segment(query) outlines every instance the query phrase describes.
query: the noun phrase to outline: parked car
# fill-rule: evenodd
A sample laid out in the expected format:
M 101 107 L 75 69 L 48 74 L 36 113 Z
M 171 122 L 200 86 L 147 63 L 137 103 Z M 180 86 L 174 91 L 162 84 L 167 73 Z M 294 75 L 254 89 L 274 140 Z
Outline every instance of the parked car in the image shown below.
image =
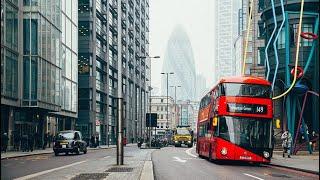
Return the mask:
M 87 152 L 87 144 L 82 138 L 81 132 L 77 131 L 69 130 L 67 131 L 60 131 L 57 135 L 55 139 L 53 149 L 54 153 L 56 156 L 60 154 L 58 153 L 66 153 L 64 154 L 73 153 L 80 154 L 80 152 L 83 152 L 85 155 Z

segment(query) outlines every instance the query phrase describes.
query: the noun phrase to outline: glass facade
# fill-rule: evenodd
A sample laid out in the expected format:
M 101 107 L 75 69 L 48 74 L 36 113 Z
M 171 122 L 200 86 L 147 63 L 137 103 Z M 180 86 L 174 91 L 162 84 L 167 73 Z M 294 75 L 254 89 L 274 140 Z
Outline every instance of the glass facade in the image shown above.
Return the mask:
M 59 98 L 55 98 L 60 96 L 60 79 L 61 70 L 60 65 L 61 53 L 60 51 L 61 47 L 60 40 L 61 36 L 60 29 L 60 16 L 61 12 L 60 7 L 60 1 L 54 1 L 52 2 L 46 1 L 26 0 L 22 2 L 24 6 L 23 19 L 23 94 L 22 99 L 23 101 L 22 106 L 37 106 L 42 107 L 38 102 L 49 104 L 59 107 L 60 103 Z M 49 108 L 49 106 L 45 106 L 44 108 Z
M 61 98 L 61 105 L 63 110 L 73 112 L 77 112 L 78 108 L 77 98 L 78 84 L 78 29 L 77 31 L 78 25 L 78 0 L 61 0 L 61 12 L 62 10 L 61 19 L 61 47 L 62 51 L 61 66 L 62 71 Z
M 10 98 L 18 99 L 18 39 L 18 14 L 17 1 L 11 1 L 11 3 L 7 2 L 5 3 L 1 2 L 1 95 Z

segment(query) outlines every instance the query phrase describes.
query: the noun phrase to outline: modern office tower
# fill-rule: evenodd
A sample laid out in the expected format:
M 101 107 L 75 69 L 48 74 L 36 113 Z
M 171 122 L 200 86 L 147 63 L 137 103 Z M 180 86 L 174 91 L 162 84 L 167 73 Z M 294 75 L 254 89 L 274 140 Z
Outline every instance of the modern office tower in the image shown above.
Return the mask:
M 188 36 L 182 26 L 178 25 L 173 31 L 168 41 L 164 59 L 164 63 L 162 68 L 162 72 L 169 73 L 173 72 L 173 75 L 169 74 L 168 80 L 169 88 L 169 96 L 174 97 L 174 89 L 169 86 L 180 85 L 184 88 L 179 88 L 177 91 L 177 99 L 184 99 L 184 100 L 188 99 L 193 100 L 196 94 L 195 88 L 195 82 L 196 78 L 194 57 L 192 47 Z M 162 84 L 161 89 L 162 95 L 167 95 L 167 79 L 166 75 L 162 75 Z
M 116 138 L 117 105 L 118 89 L 121 88 L 123 94 L 125 115 L 124 132 L 127 139 L 137 138 L 145 135 L 146 94 L 148 91 L 146 83 L 150 78 L 150 59 L 139 57 L 149 56 L 148 52 L 149 12 L 149 0 L 112 0 L 108 1 L 104 0 L 81 0 L 79 3 L 79 100 L 79 116 L 77 124 L 77 128 L 88 138 L 93 135 L 98 135 L 102 144 L 116 144 Z M 118 84 L 118 73 L 121 73 L 122 79 L 122 84 Z
M 265 57 L 264 46 L 265 46 L 264 39 L 264 25 L 261 19 L 261 14 L 262 10 L 259 5 L 262 1 L 257 0 L 253 0 L 252 16 L 250 26 L 250 30 L 248 38 L 248 44 L 247 51 L 245 52 L 245 48 L 247 36 L 247 31 L 250 6 L 250 0 L 241 0 L 241 9 L 239 9 L 239 21 L 238 27 L 239 31 L 236 45 L 235 46 L 237 54 L 237 66 L 240 70 L 240 74 L 241 73 L 244 54 L 246 52 L 246 64 L 245 75 L 251 75 L 261 77 L 265 77 L 265 70 L 264 61 Z M 239 58 L 239 53 L 241 56 Z
M 32 1 L 12 0 L 3 0 L 1 3 L 1 124 L 1 132 L 7 132 L 9 136 L 9 147 L 13 145 L 13 139 L 23 135 L 34 136 L 37 145 L 42 144 L 45 134 L 55 135 L 58 130 L 71 129 L 75 129 L 78 108 L 77 107 L 77 95 L 78 83 L 77 74 L 78 68 L 77 61 L 78 50 L 77 46 L 78 40 L 77 32 L 78 24 L 78 11 L 77 0 L 59 1 L 54 1 L 36 0 Z
M 222 77 L 235 75 L 236 69 L 236 62 L 234 48 L 234 44 L 237 37 L 238 10 L 238 6 L 239 2 L 232 0 L 220 0 L 216 2 L 216 6 L 217 10 L 216 15 L 216 48 L 215 71 L 215 76 L 216 82 Z

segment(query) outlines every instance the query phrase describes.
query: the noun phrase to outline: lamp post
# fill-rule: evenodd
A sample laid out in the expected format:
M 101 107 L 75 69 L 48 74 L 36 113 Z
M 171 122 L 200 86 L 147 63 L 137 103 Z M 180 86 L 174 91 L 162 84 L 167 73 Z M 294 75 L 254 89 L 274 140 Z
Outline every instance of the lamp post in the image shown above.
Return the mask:
M 150 81 L 150 86 L 148 88 L 150 94 L 149 95 L 149 100 L 150 98 L 149 103 L 149 126 L 151 126 L 151 92 L 152 88 L 151 81 L 151 64 L 152 64 L 150 60 L 150 78 L 149 83 Z M 143 59 L 150 58 L 151 61 L 152 57 L 154 59 L 158 59 L 161 57 L 159 56 L 151 56 L 153 57 L 147 56 L 141 56 L 138 58 Z M 149 129 L 149 134 L 148 132 L 149 140 L 149 148 L 151 145 L 151 127 L 147 128 Z M 142 126 L 142 123 L 141 124 Z M 141 129 L 142 131 L 142 128 Z
M 177 86 L 171 86 L 169 87 L 174 87 L 175 91 L 174 90 L 175 94 L 174 104 L 175 106 L 175 116 L 177 111 L 176 108 L 177 105 L 176 100 L 176 91 L 177 87 L 182 87 L 179 85 Z M 175 118 L 176 120 L 176 115 Z
M 169 79 L 168 81 L 169 75 L 170 74 L 174 74 L 174 72 L 171 72 L 167 73 L 161 73 L 162 75 L 166 75 L 167 81 L 167 103 L 166 101 L 167 107 L 167 119 L 166 126 L 167 132 L 169 127 L 168 124 L 168 117 L 169 119 L 168 112 L 168 85 Z

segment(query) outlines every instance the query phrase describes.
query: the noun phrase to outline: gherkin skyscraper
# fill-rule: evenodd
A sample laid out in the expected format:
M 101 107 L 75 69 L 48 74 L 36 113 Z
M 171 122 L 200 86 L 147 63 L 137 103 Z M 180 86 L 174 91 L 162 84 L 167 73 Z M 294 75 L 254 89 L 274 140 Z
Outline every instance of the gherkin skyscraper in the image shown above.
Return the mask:
M 183 87 L 177 89 L 177 99 L 182 100 L 194 100 L 195 98 L 196 89 L 195 85 L 196 77 L 194 57 L 192 47 L 189 38 L 187 34 L 181 25 L 177 25 L 170 36 L 167 44 L 162 71 L 162 72 L 166 73 L 173 72 L 175 73 L 173 75 L 169 75 L 169 96 L 174 97 L 174 89 L 170 87 L 171 86 L 177 86 L 179 85 Z M 165 95 L 167 94 L 167 80 L 165 74 L 162 77 L 162 94 Z

